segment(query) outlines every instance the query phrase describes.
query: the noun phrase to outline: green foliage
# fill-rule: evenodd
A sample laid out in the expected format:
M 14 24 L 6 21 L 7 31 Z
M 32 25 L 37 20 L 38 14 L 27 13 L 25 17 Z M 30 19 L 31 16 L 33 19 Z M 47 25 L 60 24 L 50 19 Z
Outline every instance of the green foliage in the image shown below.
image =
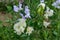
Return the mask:
M 10 12 L 12 10 L 13 10 L 11 6 L 7 6 L 7 10 Z
M 5 3 L 0 2 L 0 11 L 6 11 L 6 8 Z

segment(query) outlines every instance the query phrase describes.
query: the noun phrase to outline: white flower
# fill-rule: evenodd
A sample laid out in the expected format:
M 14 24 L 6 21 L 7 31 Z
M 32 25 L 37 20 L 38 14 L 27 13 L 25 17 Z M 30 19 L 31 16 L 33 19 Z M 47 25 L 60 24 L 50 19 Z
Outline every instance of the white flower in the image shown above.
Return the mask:
M 50 22 L 43 21 L 43 25 L 46 27 L 48 27 L 50 24 Z
M 24 19 L 19 19 L 19 23 L 18 21 L 15 25 L 14 23 L 14 29 L 15 31 L 14 32 L 18 34 L 16 35 L 22 35 L 20 34 L 24 33 L 25 27 L 26 27 L 26 23 Z
M 23 27 L 15 26 L 14 28 L 16 34 L 17 32 L 17 35 L 22 35 L 20 34 L 24 33 L 25 28 Z
M 48 18 L 48 14 L 44 14 L 44 16 L 47 20 Z
M 49 11 L 51 9 L 48 7 L 46 7 L 46 11 Z
M 48 7 L 47 6 L 47 10 L 45 12 L 49 17 L 53 16 L 54 11 Z
M 42 6 L 43 9 L 45 9 L 45 3 L 41 3 L 37 6 L 40 7 L 38 6 Z
M 22 18 L 20 19 L 18 19 L 20 23 L 20 26 L 26 27 L 26 20 Z
M 25 33 L 29 35 L 34 31 L 33 27 L 27 27 L 27 32 Z
M 47 20 L 48 18 L 49 17 L 53 16 L 54 11 L 48 7 L 47 8 L 44 15 L 44 16 Z
M 55 11 L 51 10 L 50 11 L 48 15 L 49 16 L 53 16 L 53 12 Z
M 14 5 L 13 8 L 14 11 L 16 12 L 20 11 L 19 10 L 18 6 Z

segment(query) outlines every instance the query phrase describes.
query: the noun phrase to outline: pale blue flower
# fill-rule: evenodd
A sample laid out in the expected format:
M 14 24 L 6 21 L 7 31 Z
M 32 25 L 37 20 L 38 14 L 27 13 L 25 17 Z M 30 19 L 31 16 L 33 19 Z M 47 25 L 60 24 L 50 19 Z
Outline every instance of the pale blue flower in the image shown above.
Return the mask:
M 44 0 L 40 0 L 40 2 L 44 2 Z
M 20 12 L 18 11 L 24 9 L 22 8 L 22 4 L 20 3 L 19 2 L 19 6 L 14 5 L 13 8 L 13 10 L 16 12 Z
M 52 5 L 53 6 L 56 8 L 59 8 L 60 10 L 60 0 L 55 1 Z
M 24 9 L 22 7 L 22 5 L 19 1 L 19 10 L 20 10 Z
M 13 8 L 14 11 L 16 12 L 20 11 L 19 10 L 18 6 L 14 5 Z
M 25 11 L 24 11 L 26 15 L 25 14 L 25 18 L 31 18 L 30 14 L 30 10 L 27 5 L 26 7 L 25 5 Z
M 21 12 L 20 15 L 21 15 L 24 20 L 25 18 L 25 17 Z
M 25 12 L 24 10 L 25 14 L 31 13 L 30 12 L 30 11 L 28 7 L 29 6 L 25 6 Z
M 24 16 L 27 18 L 31 18 L 30 14 L 28 14 Z

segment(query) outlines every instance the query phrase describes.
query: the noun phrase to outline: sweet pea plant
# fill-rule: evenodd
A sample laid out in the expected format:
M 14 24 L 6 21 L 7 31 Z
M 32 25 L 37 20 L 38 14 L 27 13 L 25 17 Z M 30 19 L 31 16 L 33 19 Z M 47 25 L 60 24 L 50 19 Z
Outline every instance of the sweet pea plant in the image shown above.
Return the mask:
M 5 20 L 3 21 L 8 23 L 10 24 L 6 26 L 2 25 L 3 23 L 4 22 L 0 21 L 0 39 L 3 40 L 60 40 L 60 13 L 59 15 L 60 11 L 60 0 L 24 0 L 24 2 L 21 2 L 21 0 L 20 1 L 14 0 L 13 1 L 12 5 L 7 4 L 9 5 L 5 5 L 6 15 L 7 13 L 12 15 L 12 18 L 7 20 Z

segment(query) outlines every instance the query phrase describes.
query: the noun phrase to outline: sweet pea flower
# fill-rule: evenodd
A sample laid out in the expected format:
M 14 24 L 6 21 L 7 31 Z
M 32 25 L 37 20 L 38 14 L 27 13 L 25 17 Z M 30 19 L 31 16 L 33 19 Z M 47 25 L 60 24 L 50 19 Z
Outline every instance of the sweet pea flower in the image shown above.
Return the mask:
M 27 27 L 27 29 L 26 34 L 30 35 L 34 30 L 33 27 Z
M 53 16 L 54 11 L 48 7 L 47 8 L 45 12 L 49 17 Z
M 21 15 L 24 20 L 25 18 L 25 17 L 21 12 L 20 15 Z
M 30 14 L 30 10 L 29 10 L 28 6 L 25 6 L 25 11 L 24 11 L 26 15 L 24 16 L 27 18 L 31 18 Z
M 20 11 L 19 10 L 18 6 L 14 5 L 13 8 L 14 11 L 16 12 Z
M 25 28 L 21 26 L 20 28 L 19 24 L 20 26 L 20 23 L 16 23 L 14 26 L 14 30 L 16 30 L 14 32 L 18 34 L 16 35 L 22 35 L 20 34 L 24 33 Z
M 20 10 L 24 9 L 22 7 L 22 5 L 19 1 L 19 10 Z
M 43 1 L 45 0 L 40 0 L 41 3 L 45 2 Z
M 25 12 L 24 10 L 25 14 L 31 13 L 30 12 L 30 11 L 28 7 L 29 6 L 25 6 Z
M 56 1 L 52 3 L 52 7 L 53 6 L 56 8 L 60 9 L 60 0 L 56 0 Z
M 25 18 L 31 18 L 30 14 L 27 14 L 26 16 L 25 14 Z
M 43 21 L 43 25 L 47 28 L 50 24 L 52 22 Z
M 29 6 L 25 6 L 25 12 L 24 10 L 25 13 L 25 17 L 21 12 L 20 16 L 21 14 L 22 18 L 26 19 L 27 18 L 31 18 L 30 13 L 30 11 L 28 7 Z
M 48 18 L 48 14 L 44 14 L 44 16 L 47 20 Z
M 22 5 L 19 1 L 19 6 L 14 5 L 13 8 L 13 10 L 16 12 L 20 12 L 18 11 L 23 9 L 22 6 Z
M 18 20 L 20 22 L 15 23 L 14 26 L 14 32 L 18 34 L 16 35 L 22 35 L 20 34 L 24 33 L 24 31 L 26 27 L 26 20 L 22 18 Z

